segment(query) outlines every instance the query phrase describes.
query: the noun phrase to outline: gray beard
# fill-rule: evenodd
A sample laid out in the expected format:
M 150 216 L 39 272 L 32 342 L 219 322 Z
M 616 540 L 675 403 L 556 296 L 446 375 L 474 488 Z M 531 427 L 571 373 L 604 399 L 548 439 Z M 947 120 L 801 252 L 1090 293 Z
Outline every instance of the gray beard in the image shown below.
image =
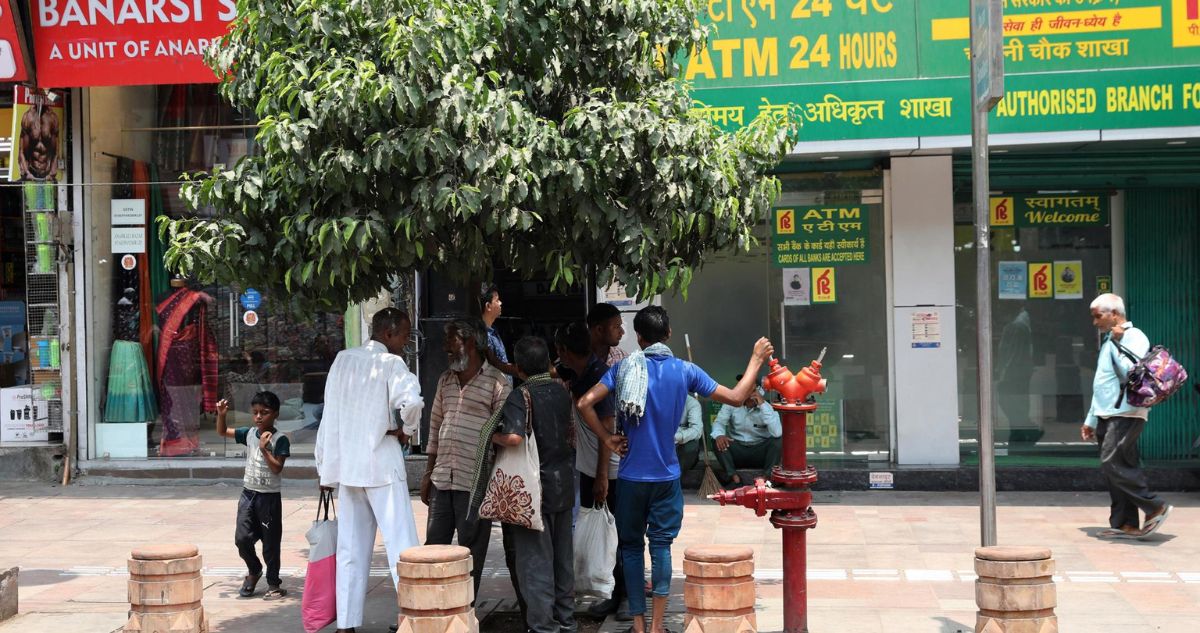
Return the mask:
M 468 365 L 468 359 L 465 355 L 461 355 L 449 362 L 449 370 L 456 372 L 464 372 Z

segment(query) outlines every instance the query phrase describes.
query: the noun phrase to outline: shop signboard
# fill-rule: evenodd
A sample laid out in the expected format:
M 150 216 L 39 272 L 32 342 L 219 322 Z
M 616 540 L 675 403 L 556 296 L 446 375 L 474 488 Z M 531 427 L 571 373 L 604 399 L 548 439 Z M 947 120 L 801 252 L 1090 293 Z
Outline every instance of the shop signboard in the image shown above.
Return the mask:
M 0 1 L 0 82 L 23 82 L 28 79 L 28 75 L 18 28 L 19 19 L 13 10 L 15 4 L 8 2 Z
M 1070 226 L 1087 226 L 1102 227 L 1108 225 L 1110 200 L 1108 194 L 1043 194 L 994 197 L 990 200 L 992 226 L 1014 226 L 1022 228 L 1036 228 Z
M 34 57 L 36 61 L 38 86 L 47 87 L 78 87 L 159 84 L 214 83 L 218 77 L 203 63 L 204 52 L 224 33 L 236 14 L 236 0 L 49 0 L 30 0 Z
M 868 259 L 868 220 L 877 205 L 832 205 L 800 206 L 774 209 L 775 219 L 771 243 L 772 265 L 784 268 L 809 265 L 831 266 L 866 263 Z
M 694 84 L 695 108 L 727 128 L 741 127 L 760 114 L 785 115 L 793 104 L 803 126 L 802 141 L 960 135 L 970 133 L 969 2 L 955 0 L 793 0 L 787 3 L 738 3 L 731 0 L 707 1 L 702 18 L 718 27 L 707 47 L 682 59 L 685 78 Z M 1194 125 L 1200 110 L 1200 19 L 1194 18 L 1190 0 L 1089 0 L 1084 2 L 1008 1 L 1003 5 L 1003 45 L 1005 93 L 990 116 L 992 133 L 1013 133 Z

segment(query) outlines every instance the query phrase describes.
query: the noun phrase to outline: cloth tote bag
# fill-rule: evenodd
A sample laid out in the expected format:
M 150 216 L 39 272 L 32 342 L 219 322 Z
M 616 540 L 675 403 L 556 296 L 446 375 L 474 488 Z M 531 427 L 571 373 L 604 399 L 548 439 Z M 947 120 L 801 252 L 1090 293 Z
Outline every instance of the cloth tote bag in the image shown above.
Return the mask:
M 337 521 L 329 519 L 329 511 L 333 503 L 333 491 L 322 490 L 318 508 L 317 518 L 306 534 L 310 547 L 308 564 L 301 607 L 302 623 L 306 633 L 315 633 L 336 620 L 336 569 Z
M 532 431 L 532 404 L 529 390 L 521 388 L 526 406 L 526 436 L 519 446 L 511 447 L 498 447 L 494 467 L 479 510 L 480 517 L 539 531 L 544 530 L 541 512 L 542 492 L 540 478 L 540 461 L 535 435 Z

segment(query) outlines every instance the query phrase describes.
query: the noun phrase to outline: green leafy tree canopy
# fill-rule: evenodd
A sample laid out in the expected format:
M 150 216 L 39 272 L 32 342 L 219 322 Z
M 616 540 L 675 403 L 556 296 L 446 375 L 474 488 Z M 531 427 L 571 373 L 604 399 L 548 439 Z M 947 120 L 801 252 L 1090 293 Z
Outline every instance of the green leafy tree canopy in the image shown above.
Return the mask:
M 238 0 L 239 16 L 209 58 L 224 98 L 257 117 L 257 151 L 231 167 L 191 178 L 181 194 L 195 216 L 163 223 L 168 266 L 208 282 L 246 284 L 265 290 L 297 313 L 337 309 L 375 295 L 395 273 L 431 269 L 459 280 L 485 277 L 494 263 L 529 275 L 546 274 L 560 289 L 581 280 L 587 266 L 595 266 L 601 285 L 615 278 L 644 296 L 686 287 L 708 251 L 751 247 L 753 229 L 779 193 L 779 182 L 767 175 L 796 140 L 795 118 L 760 118 L 731 134 L 696 113 L 676 60 L 705 42 L 708 30 L 697 22 L 701 0 Z

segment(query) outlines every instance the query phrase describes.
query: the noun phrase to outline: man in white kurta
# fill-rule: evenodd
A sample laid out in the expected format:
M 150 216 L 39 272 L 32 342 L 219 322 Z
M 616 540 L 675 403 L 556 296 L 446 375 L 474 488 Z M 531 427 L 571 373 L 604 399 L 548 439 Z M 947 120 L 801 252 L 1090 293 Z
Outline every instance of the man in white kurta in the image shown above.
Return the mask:
M 321 488 L 338 488 L 338 530 L 336 590 L 338 631 L 350 633 L 363 623 L 364 604 L 376 531 L 382 534 L 393 581 L 397 582 L 396 565 L 400 552 L 419 543 L 408 489 L 402 444 L 417 431 L 423 406 L 418 381 L 400 356 L 411 332 L 411 322 L 405 312 L 390 307 L 377 313 L 372 320 L 372 340 L 363 346 L 339 352 L 326 379 L 325 410 L 316 439 L 315 458 Z M 397 411 L 404 427 L 397 428 Z

